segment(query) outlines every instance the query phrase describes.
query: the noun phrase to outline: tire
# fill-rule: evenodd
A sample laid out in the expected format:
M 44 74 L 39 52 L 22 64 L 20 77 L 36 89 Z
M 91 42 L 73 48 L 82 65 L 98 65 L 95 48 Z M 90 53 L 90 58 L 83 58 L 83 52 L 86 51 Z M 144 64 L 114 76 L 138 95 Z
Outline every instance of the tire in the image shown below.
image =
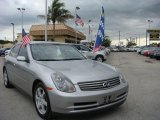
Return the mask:
M 51 112 L 52 114 L 51 110 L 50 103 L 49 99 L 48 94 L 43 84 L 42 83 L 38 83 L 35 87 L 34 89 L 34 93 L 33 95 L 35 107 L 38 114 L 42 119 L 49 119 L 51 116 Z
M 103 56 L 100 56 L 98 55 L 95 60 L 101 62 L 105 61 L 104 60 Z
M 4 84 L 6 88 L 12 88 L 13 87 L 12 84 L 10 84 L 7 71 L 5 67 L 3 71 L 3 76 Z

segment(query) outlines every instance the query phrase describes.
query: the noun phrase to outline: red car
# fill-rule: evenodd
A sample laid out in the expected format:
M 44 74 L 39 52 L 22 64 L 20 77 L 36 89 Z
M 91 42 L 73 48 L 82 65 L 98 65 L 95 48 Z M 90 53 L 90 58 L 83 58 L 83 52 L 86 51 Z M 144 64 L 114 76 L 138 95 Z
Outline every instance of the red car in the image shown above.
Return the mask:
M 143 54 L 143 55 L 148 57 L 155 51 L 157 47 L 149 47 L 149 49 L 145 50 Z

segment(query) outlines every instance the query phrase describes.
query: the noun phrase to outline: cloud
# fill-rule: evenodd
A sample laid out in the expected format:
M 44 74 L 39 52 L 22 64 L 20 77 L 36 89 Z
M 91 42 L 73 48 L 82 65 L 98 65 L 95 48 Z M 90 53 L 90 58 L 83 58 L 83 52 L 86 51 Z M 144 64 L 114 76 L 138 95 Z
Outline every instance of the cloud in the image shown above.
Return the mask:
M 87 36 L 88 32 L 88 20 L 92 20 L 93 21 L 89 24 L 92 26 L 93 31 L 93 35 L 94 37 L 97 32 L 101 10 L 101 6 L 103 5 L 105 10 L 105 17 L 106 17 L 105 21 L 106 35 L 109 35 L 113 40 L 118 39 L 118 31 L 121 31 L 121 38 L 124 39 L 131 36 L 135 36 L 135 34 L 140 35 L 145 38 L 145 31 L 148 27 L 147 19 L 148 20 L 149 19 L 153 21 L 151 25 L 152 28 L 159 28 L 160 26 L 160 17 L 159 19 L 160 13 L 160 1 L 158 0 L 142 0 L 144 1 L 136 0 L 91 0 L 93 1 L 85 0 L 62 0 L 60 1 L 65 2 L 66 6 L 66 8 L 70 10 L 73 15 L 75 15 L 75 7 L 78 6 L 81 8 L 77 12 L 81 18 L 82 18 L 85 23 L 85 27 L 77 27 L 77 30 L 84 32 Z M 10 32 L 12 28 L 10 24 L 12 22 L 14 22 L 16 26 L 15 27 L 17 28 L 17 32 L 21 32 L 21 15 L 19 11 L 18 12 L 17 7 L 25 7 L 26 9 L 25 13 L 24 14 L 24 27 L 28 30 L 29 30 L 31 25 L 34 24 L 44 23 L 44 21 L 37 18 L 37 15 L 42 14 L 44 14 L 44 10 L 45 0 L 31 1 L 33 0 L 1 0 L 0 3 L 0 17 L 1 15 L 0 22 L 0 33 L 3 37 L 4 38 L 3 34 L 7 35 L 6 33 L 8 29 L 8 37 L 12 37 L 11 32 Z M 67 24 L 75 28 L 74 20 L 69 20 Z M 48 0 L 48 5 L 50 5 L 52 1 Z

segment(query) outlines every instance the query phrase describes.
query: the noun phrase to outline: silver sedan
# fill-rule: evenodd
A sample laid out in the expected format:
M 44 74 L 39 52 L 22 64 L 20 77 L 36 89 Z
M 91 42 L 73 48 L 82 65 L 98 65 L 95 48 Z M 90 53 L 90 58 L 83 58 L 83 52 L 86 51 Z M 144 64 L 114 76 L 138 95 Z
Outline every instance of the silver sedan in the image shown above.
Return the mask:
M 106 64 L 91 60 L 87 59 L 77 50 L 73 47 L 67 44 L 63 44 L 50 42 L 31 42 L 25 47 L 21 46 L 21 44 L 16 44 L 10 51 L 9 55 L 5 56 L 5 61 L 3 69 L 4 84 L 7 88 L 11 88 L 13 86 L 19 88 L 33 97 L 33 102 L 34 100 L 36 110 L 40 117 L 44 119 L 49 118 L 51 115 L 54 116 L 54 112 L 63 113 L 76 113 L 92 111 L 101 109 L 117 105 L 120 105 L 126 100 L 128 92 L 128 83 L 124 79 L 123 75 L 114 67 Z

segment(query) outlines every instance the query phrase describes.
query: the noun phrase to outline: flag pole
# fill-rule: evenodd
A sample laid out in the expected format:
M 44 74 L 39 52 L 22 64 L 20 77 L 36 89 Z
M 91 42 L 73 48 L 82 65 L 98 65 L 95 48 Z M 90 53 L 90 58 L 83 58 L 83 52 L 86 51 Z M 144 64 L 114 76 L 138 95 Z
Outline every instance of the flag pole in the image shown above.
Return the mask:
M 47 41 L 47 0 L 45 0 L 45 41 Z
M 77 26 L 75 22 L 75 41 L 77 44 Z M 76 22 L 77 10 L 78 10 L 81 8 L 77 6 L 75 9 L 75 20 Z
M 98 50 L 99 50 L 100 47 L 102 43 L 103 39 L 105 35 L 104 32 L 105 34 L 105 22 L 104 9 L 102 5 L 102 11 L 101 12 L 99 25 L 97 34 L 96 35 L 96 39 L 94 45 L 93 51 L 96 52 Z M 97 46 L 98 44 L 98 48 Z M 98 42 L 97 43 L 97 41 L 98 41 Z

